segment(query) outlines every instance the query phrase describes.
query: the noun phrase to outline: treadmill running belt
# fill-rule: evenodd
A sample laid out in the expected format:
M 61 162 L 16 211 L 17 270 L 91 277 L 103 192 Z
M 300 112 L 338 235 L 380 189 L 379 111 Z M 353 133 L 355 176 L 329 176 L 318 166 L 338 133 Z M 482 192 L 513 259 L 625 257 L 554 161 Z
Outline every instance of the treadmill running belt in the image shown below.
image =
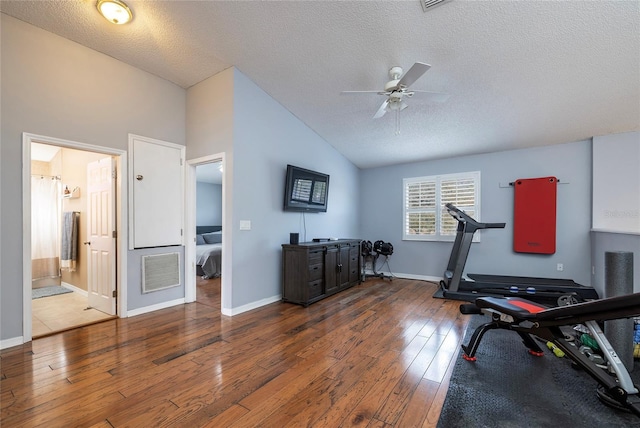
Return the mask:
M 519 179 L 514 182 L 514 251 L 523 253 L 554 254 L 556 249 L 556 208 L 557 178 L 553 177 L 544 177 L 529 179 Z
M 547 285 L 570 286 L 580 286 L 575 281 L 568 279 L 542 278 L 530 277 L 504 276 L 500 275 L 478 274 L 469 273 L 467 276 L 476 281 L 511 284 L 530 285 Z

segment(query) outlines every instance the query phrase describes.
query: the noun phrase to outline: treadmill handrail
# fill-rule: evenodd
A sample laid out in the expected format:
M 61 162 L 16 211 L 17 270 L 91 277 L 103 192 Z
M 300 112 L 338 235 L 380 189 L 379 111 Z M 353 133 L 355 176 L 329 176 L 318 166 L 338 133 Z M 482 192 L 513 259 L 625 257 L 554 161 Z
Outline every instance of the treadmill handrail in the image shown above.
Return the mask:
M 457 219 L 459 222 L 468 223 L 474 226 L 474 229 L 501 228 L 505 228 L 506 223 L 482 223 L 477 221 L 452 204 L 453 203 L 448 203 L 445 205 L 450 215 Z

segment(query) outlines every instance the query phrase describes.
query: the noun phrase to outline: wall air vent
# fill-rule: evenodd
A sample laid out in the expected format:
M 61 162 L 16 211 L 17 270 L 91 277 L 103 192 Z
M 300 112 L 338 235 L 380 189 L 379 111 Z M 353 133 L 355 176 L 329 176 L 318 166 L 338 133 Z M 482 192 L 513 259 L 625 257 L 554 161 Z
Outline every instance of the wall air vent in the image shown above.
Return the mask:
M 450 1 L 451 0 L 420 0 L 420 2 L 424 12 L 426 12 L 430 9 L 443 3 Z
M 160 290 L 178 286 L 180 285 L 179 253 L 172 253 L 144 256 L 142 258 L 142 292 L 147 293 Z

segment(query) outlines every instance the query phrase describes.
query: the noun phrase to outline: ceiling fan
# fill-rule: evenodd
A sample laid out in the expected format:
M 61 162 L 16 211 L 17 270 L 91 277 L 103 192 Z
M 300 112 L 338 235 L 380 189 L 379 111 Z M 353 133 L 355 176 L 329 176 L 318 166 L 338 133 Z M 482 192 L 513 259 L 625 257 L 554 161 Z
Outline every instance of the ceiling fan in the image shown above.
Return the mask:
M 396 111 L 396 134 L 399 134 L 399 112 L 409 107 L 404 98 L 412 98 L 416 93 L 430 101 L 439 102 L 443 102 L 450 98 L 448 94 L 443 93 L 408 89 L 408 88 L 432 67 L 428 64 L 417 62 L 403 75 L 402 67 L 396 66 L 392 67 L 389 71 L 389 77 L 391 80 L 386 83 L 382 91 L 343 91 L 342 94 L 373 93 L 387 97 L 372 118 L 376 119 L 382 117 L 389 111 Z

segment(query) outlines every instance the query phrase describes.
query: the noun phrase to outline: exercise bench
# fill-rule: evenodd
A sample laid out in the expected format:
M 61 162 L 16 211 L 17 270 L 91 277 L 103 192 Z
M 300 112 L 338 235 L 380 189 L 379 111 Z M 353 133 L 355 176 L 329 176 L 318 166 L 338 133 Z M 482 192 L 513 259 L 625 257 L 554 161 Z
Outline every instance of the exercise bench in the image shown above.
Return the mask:
M 488 331 L 494 329 L 503 329 L 515 331 L 522 339 L 524 344 L 533 355 L 543 356 L 543 351 L 533 338 L 535 336 L 552 343 L 577 365 L 583 369 L 599 383 L 598 396 L 605 404 L 631 411 L 640 417 L 640 394 L 624 365 L 600 328 L 598 322 L 609 320 L 627 318 L 640 315 L 640 293 L 550 308 L 538 303 L 517 297 L 480 297 L 473 303 L 460 305 L 460 313 L 490 315 L 491 321 L 479 326 L 474 332 L 467 345 L 462 344 L 463 358 L 469 361 L 475 361 L 475 355 L 483 335 Z M 581 323 L 587 327 L 602 351 L 609 370 L 601 368 L 580 352 L 563 331 Z

